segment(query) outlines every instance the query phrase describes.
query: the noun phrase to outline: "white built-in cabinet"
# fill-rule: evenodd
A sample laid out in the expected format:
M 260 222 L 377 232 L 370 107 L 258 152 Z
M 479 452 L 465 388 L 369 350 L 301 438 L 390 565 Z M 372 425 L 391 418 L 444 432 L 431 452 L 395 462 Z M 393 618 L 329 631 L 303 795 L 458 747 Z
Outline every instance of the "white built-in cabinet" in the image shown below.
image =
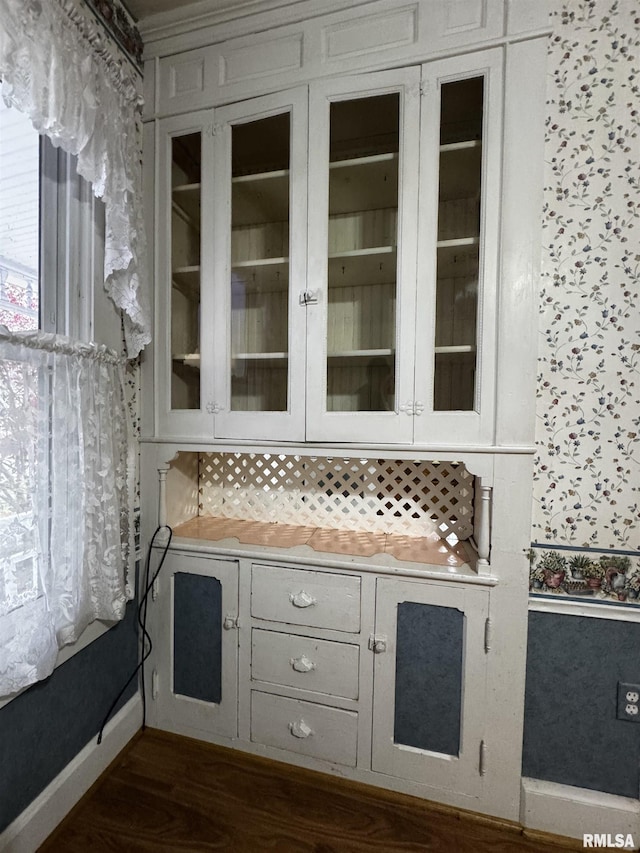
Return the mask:
M 245 749 L 318 769 L 350 768 L 357 778 L 384 785 L 387 778 L 411 781 L 422 795 L 451 802 L 472 802 L 483 794 L 485 741 L 495 736 L 483 713 L 487 683 L 489 588 L 439 580 L 428 582 L 338 567 L 332 562 L 302 565 L 273 554 L 254 557 L 195 553 L 178 545 L 170 554 L 149 616 L 154 645 L 151 661 L 153 700 L 148 709 L 153 726 L 225 744 L 233 742 Z
M 157 407 L 160 434 L 230 439 L 309 441 L 420 442 L 492 443 L 497 345 L 497 261 L 502 109 L 501 52 L 495 49 L 475 56 L 386 71 L 314 81 L 307 86 L 158 122 L 158 318 L 159 322 Z
M 548 24 L 545 0 L 305 0 L 277 5 L 255 3 L 237 19 L 198 3 L 198 17 L 152 26 L 146 36 L 145 172 L 147 209 L 154 276 L 154 343 L 142 360 L 142 531 L 146 543 L 171 506 L 176 525 L 206 512 L 200 466 L 179 457 L 245 453 L 259 492 L 283 488 L 304 506 L 306 486 L 319 501 L 337 488 L 328 476 L 295 476 L 303 459 L 372 460 L 383 467 L 374 483 L 351 471 L 339 491 L 366 504 L 370 490 L 383 516 L 394 514 L 393 500 L 432 507 L 438 488 L 426 472 L 393 474 L 399 461 L 464 464 L 471 475 L 474 539 L 465 568 L 399 562 L 386 553 L 363 562 L 354 554 L 299 551 L 295 558 L 282 547 L 230 546 L 176 536 L 150 612 L 155 657 L 150 662 L 152 724 L 511 820 L 519 820 L 527 610 L 526 555 L 530 534 L 544 113 L 544 68 Z M 235 506 L 245 501 L 245 471 L 239 463 L 229 488 Z M 266 481 L 270 464 L 286 467 L 282 479 Z

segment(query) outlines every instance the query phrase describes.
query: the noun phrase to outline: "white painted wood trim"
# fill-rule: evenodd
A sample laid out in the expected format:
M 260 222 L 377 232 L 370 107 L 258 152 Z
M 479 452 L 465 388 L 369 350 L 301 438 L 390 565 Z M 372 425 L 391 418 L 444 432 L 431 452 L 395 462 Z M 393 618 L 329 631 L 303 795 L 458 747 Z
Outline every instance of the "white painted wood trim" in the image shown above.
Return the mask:
M 584 833 L 596 833 L 632 835 L 635 849 L 640 841 L 640 801 L 611 794 L 524 777 L 522 781 L 521 822 L 526 828 L 582 839 Z
M 95 736 L 21 814 L 7 828 L 0 836 L 0 849 L 6 853 L 31 853 L 38 848 L 99 777 L 140 728 L 142 715 L 141 697 L 137 693 L 118 713 L 107 726 L 100 747 Z
M 530 598 L 528 608 L 530 612 L 544 612 L 562 615 L 607 619 L 626 622 L 640 623 L 640 607 L 636 605 L 628 606 L 618 606 L 614 604 L 598 603 L 594 601 L 585 602 L 573 600 L 544 598 L 535 596 Z
M 66 662 L 79 652 L 96 640 L 117 624 L 117 622 L 109 623 L 97 620 L 88 625 L 77 641 L 71 644 L 64 646 L 59 650 L 55 665 L 55 669 Z M 23 690 L 8 697 L 0 699 L 0 709 L 22 694 L 28 687 Z

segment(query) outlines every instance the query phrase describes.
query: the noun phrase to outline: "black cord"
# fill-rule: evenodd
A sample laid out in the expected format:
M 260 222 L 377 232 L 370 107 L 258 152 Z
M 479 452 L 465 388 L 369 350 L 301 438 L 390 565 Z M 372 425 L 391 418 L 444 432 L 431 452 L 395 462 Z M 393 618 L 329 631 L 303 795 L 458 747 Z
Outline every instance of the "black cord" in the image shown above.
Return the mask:
M 146 728 L 146 693 L 144 665 L 151 653 L 153 646 L 151 638 L 146 627 L 148 596 L 151 591 L 166 558 L 172 537 L 172 529 L 167 525 L 162 525 L 156 529 L 151 539 L 147 553 L 142 581 L 143 593 L 139 601 L 137 611 L 137 621 L 142 633 L 141 642 L 141 659 L 113 701 L 106 714 L 98 733 L 97 744 L 101 744 L 104 729 L 114 709 L 129 685 L 139 672 L 141 673 L 141 690 L 143 710 L 142 730 Z M 149 579 L 151 554 L 156 536 L 163 530 L 168 530 L 169 534 L 168 539 L 164 547 L 159 564 L 151 579 Z

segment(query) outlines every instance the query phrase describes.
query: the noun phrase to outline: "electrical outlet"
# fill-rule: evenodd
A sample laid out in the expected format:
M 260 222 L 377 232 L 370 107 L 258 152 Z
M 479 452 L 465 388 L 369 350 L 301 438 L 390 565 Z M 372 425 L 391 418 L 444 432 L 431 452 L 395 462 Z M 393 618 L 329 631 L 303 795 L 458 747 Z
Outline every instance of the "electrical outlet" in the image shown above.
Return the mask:
M 640 684 L 634 684 L 618 682 L 617 705 L 617 718 L 623 720 L 636 722 L 640 722 Z

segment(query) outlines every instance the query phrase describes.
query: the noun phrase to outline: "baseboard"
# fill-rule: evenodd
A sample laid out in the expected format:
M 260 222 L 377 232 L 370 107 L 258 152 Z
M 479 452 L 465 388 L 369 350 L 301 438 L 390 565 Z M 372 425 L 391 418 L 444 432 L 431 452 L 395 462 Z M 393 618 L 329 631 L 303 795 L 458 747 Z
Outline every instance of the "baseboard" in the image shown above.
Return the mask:
M 38 848 L 99 777 L 140 728 L 142 715 L 141 698 L 137 693 L 114 717 L 106 727 L 102 742 L 98 747 L 95 736 L 23 812 L 0 834 L 0 849 L 5 853 L 34 853 Z
M 616 835 L 632 836 L 635 850 L 640 843 L 640 800 L 633 799 L 581 788 L 528 778 L 522 778 L 521 822 L 526 829 L 539 830 L 582 840 L 584 833 L 608 835 L 614 840 Z

